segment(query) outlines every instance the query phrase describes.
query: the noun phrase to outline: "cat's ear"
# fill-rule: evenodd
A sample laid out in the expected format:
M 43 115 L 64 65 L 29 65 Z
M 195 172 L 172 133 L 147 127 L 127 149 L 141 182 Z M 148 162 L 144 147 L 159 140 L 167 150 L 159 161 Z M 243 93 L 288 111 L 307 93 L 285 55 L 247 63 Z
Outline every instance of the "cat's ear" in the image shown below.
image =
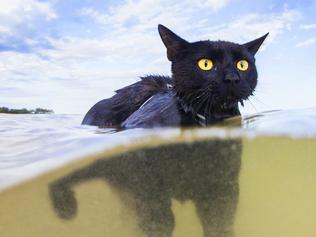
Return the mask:
M 178 52 L 184 49 L 188 46 L 189 43 L 180 37 L 164 26 L 160 24 L 158 26 L 158 30 L 162 40 L 167 49 L 167 56 L 170 61 L 171 61 L 174 59 Z
M 243 46 L 245 46 L 248 50 L 249 51 L 253 54 L 256 54 L 262 44 L 268 35 L 270 33 L 268 33 L 266 34 L 261 37 L 247 43 L 243 44 Z

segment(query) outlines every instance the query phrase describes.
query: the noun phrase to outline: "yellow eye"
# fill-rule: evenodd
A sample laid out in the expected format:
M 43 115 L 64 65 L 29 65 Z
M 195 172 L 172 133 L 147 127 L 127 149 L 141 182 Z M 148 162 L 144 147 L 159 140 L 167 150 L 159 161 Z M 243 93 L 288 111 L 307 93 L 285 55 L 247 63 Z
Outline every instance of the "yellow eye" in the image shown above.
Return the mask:
M 208 71 L 206 70 L 211 70 L 213 68 L 213 64 L 212 60 L 204 58 L 202 60 L 201 58 L 198 62 L 198 66 L 203 70 Z
M 241 60 L 237 62 L 237 68 L 242 71 L 246 71 L 248 69 L 249 65 L 248 61 L 244 60 Z

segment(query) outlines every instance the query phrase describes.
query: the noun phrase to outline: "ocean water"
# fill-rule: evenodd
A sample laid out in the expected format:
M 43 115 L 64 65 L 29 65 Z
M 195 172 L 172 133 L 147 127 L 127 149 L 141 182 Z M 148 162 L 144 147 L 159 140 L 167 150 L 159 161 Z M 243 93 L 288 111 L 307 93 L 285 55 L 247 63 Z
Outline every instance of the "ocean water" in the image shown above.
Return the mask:
M 171 207 L 174 215 L 175 225 L 172 230 L 172 236 L 223 236 L 227 237 L 278 236 L 313 236 L 316 232 L 314 221 L 316 217 L 316 108 L 300 110 L 272 111 L 235 118 L 213 127 L 193 129 L 168 128 L 164 129 L 135 129 L 117 132 L 111 129 L 102 129 L 91 126 L 81 126 L 82 115 L 0 115 L 0 187 L 5 195 L 0 195 L 0 207 L 5 215 L 0 214 L 0 232 L 12 236 L 21 236 L 14 226 L 18 223 L 27 226 L 43 222 L 40 226 L 48 231 L 46 236 L 90 236 L 91 232 L 95 236 L 142 236 L 149 231 L 150 223 L 144 221 L 142 225 L 143 231 L 135 230 L 137 214 L 127 212 L 117 200 L 121 200 L 112 194 L 124 189 L 124 198 L 131 196 L 141 199 L 138 183 L 142 187 L 150 187 L 150 193 L 155 193 L 156 181 L 151 179 L 152 174 L 162 180 L 163 186 L 157 190 L 156 197 L 164 193 L 172 198 Z M 58 199 L 62 194 L 59 188 L 64 188 L 66 180 L 72 180 L 72 176 L 78 178 L 78 172 L 92 174 L 111 166 L 109 179 L 113 180 L 117 176 L 115 192 L 106 185 L 97 183 L 89 189 L 85 186 L 76 190 L 76 197 L 80 200 L 79 212 L 73 209 L 75 204 L 66 205 L 63 201 L 72 199 Z M 41 184 L 40 178 L 15 194 L 5 194 L 8 188 L 35 177 L 82 160 L 99 160 L 96 167 L 90 162 L 84 164 L 80 170 L 65 171 L 63 175 L 54 176 Z M 226 200 L 225 209 L 219 209 L 220 203 L 213 206 L 215 221 L 205 221 L 209 217 L 203 212 L 211 207 L 205 206 L 199 207 L 204 197 L 210 198 L 210 193 L 203 194 L 205 177 L 217 187 L 221 187 L 213 199 Z M 43 229 L 26 227 L 25 236 L 41 236 Z M 148 177 L 141 172 L 149 168 L 143 159 L 150 159 L 156 162 Z M 168 236 L 166 227 L 156 232 L 146 236 Z M 47 182 L 51 183 L 55 184 L 47 201 Z M 40 210 L 47 210 L 44 214 L 34 215 L 34 204 Z M 162 218 L 164 227 L 171 225 L 167 218 Z M 147 199 L 142 201 L 142 209 L 145 214 Z M 111 155 L 107 152 L 115 148 L 120 151 Z M 128 175 L 127 181 L 120 180 L 124 175 Z M 71 222 L 61 220 L 74 218 Z M 209 167 L 211 171 L 206 171 L 204 167 Z M 158 205 L 162 200 L 157 197 Z M 152 219 L 145 215 L 145 220 Z M 67 230 L 66 225 L 73 226 Z M 211 157 L 210 163 L 205 161 Z M 30 194 L 25 190 L 33 190 Z M 55 207 L 55 215 L 51 208 Z M 131 187 L 129 182 L 135 182 Z M 17 207 L 12 211 L 12 205 Z

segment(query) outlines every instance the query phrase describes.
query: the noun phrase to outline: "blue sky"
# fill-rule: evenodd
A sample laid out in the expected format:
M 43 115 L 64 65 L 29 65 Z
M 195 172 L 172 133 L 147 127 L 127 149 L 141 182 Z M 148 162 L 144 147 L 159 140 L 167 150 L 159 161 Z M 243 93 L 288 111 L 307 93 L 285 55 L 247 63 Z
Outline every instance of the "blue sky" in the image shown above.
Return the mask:
M 25 107 L 30 108 L 41 107 L 53 109 L 57 113 L 85 113 L 94 103 L 113 94 L 114 90 L 138 80 L 139 76 L 150 74 L 163 74 L 170 75 L 170 64 L 166 58 L 166 52 L 157 32 L 157 24 L 162 23 L 189 41 L 193 41 L 206 39 L 215 40 L 220 39 L 243 43 L 270 32 L 269 37 L 261 51 L 257 55 L 257 65 L 259 73 L 259 84 L 255 94 L 242 110 L 245 114 L 264 110 L 315 107 L 316 95 L 316 63 L 315 59 L 316 49 L 316 0 L 284 1 L 264 0 L 260 1 L 242 0 L 185 0 L 179 1 L 167 0 L 111 1 L 91 0 L 53 0 L 49 1 L 35 0 L 0 0 L 0 7 L 0 106 L 7 106 L 17 108 Z

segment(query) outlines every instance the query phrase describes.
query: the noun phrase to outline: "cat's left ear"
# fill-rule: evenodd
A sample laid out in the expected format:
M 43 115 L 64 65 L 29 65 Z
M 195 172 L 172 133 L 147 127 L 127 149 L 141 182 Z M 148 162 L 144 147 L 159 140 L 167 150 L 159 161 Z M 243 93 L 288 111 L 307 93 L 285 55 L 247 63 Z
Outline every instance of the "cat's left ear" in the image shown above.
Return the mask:
M 243 46 L 247 48 L 251 53 L 255 55 L 264 41 L 268 35 L 270 33 L 268 33 L 266 34 L 261 37 L 247 43 L 243 44 Z
M 162 40 L 167 49 L 167 56 L 170 61 L 172 61 L 179 52 L 184 49 L 189 45 L 189 43 L 174 33 L 166 27 L 160 24 L 158 26 L 158 30 Z

